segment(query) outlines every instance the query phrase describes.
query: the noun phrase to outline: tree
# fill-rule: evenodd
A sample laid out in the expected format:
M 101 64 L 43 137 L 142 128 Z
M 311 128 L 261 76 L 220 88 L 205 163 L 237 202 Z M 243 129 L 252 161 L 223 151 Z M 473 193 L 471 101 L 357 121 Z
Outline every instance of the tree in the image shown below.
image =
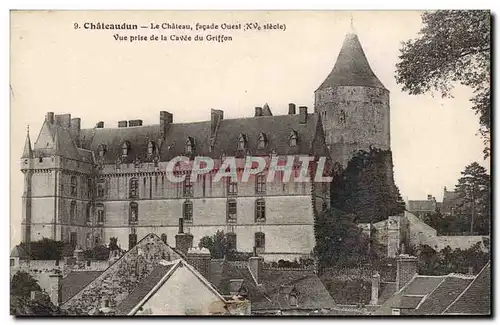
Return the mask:
M 365 223 L 376 222 L 386 219 L 391 215 L 396 215 L 404 211 L 404 203 L 394 182 L 392 171 L 392 152 L 379 149 L 372 148 L 368 151 L 358 151 L 348 163 L 345 170 L 340 170 L 334 177 L 331 188 L 331 206 L 346 213 L 355 215 L 357 222 Z
M 228 243 L 227 238 L 223 231 L 218 231 L 212 236 L 205 236 L 201 238 L 199 244 L 198 243 L 199 249 L 203 247 L 209 249 L 212 258 L 218 259 L 223 258 L 230 251 Z
M 319 267 L 322 268 L 336 266 L 350 266 L 368 262 L 370 261 L 369 244 L 369 238 L 362 233 L 362 229 L 354 222 L 354 215 L 344 213 L 341 211 L 333 208 L 324 211 L 317 216 L 315 222 L 315 231 L 316 245 L 314 249 L 314 253 L 318 259 Z
M 470 221 L 470 232 L 476 231 L 485 234 L 490 234 L 490 224 L 491 202 L 490 188 L 491 184 L 490 175 L 487 174 L 485 168 L 475 162 L 465 167 L 465 171 L 461 172 L 462 176 L 458 181 L 456 188 L 460 202 L 455 210 L 457 215 L 463 217 L 467 217 Z
M 10 292 L 11 296 L 30 297 L 32 291 L 42 291 L 37 281 L 29 274 L 23 271 L 18 271 L 11 280 L 10 288 Z
M 472 88 L 474 95 L 471 99 L 472 108 L 479 116 L 480 130 L 485 146 L 484 153 L 486 159 L 490 153 L 490 52 L 491 16 L 490 11 L 468 10 L 440 10 L 432 12 L 426 12 L 422 14 L 422 27 L 417 38 L 404 42 L 400 51 L 399 61 L 396 65 L 396 82 L 403 85 L 402 90 L 414 95 L 437 91 L 444 97 L 451 97 L 450 93 L 456 83 Z

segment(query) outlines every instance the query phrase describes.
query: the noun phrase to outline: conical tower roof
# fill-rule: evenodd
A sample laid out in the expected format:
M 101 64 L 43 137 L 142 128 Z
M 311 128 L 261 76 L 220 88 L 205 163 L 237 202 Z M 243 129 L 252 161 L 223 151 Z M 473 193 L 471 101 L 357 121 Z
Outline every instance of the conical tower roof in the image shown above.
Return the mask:
M 25 138 L 25 143 L 22 156 L 21 158 L 31 158 L 33 157 L 31 143 L 29 133 L 29 129 L 28 127 L 27 133 L 26 140 Z
M 331 87 L 344 86 L 362 86 L 386 89 L 381 82 L 372 71 L 357 35 L 353 33 L 346 34 L 346 36 L 334 67 L 328 76 L 318 89 L 318 90 Z

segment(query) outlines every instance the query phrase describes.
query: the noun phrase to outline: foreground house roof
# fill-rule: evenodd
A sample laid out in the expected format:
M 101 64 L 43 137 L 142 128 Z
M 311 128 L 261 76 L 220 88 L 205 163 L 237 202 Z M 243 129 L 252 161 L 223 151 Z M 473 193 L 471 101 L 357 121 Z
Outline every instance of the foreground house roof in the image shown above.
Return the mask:
M 236 280 L 242 280 L 237 282 L 241 284 L 240 287 L 247 292 L 248 298 L 251 302 L 252 313 L 267 313 L 275 311 L 296 310 L 312 310 L 330 309 L 335 306 L 335 302 L 326 289 L 318 277 L 312 270 L 306 269 L 295 269 L 263 268 L 259 280 L 259 284 L 256 284 L 255 280 L 245 262 L 233 262 L 221 260 L 212 260 L 211 267 L 210 281 L 225 295 L 234 295 L 232 289 Z M 290 299 L 292 294 L 297 299 Z
M 179 259 L 180 255 L 176 251 L 166 244 L 156 234 L 150 234 L 137 243 L 137 245 L 122 256 L 113 264 L 72 297 L 67 300 L 61 307 L 71 313 L 78 314 L 97 314 L 102 305 L 103 300 L 107 300 L 107 302 L 111 308 L 115 308 L 128 298 L 130 294 L 153 273 L 161 261 L 171 261 Z
M 375 314 L 386 315 L 390 315 L 393 309 L 405 310 L 407 315 L 428 315 L 451 314 L 490 314 L 490 264 L 489 262 L 477 276 L 457 274 L 450 274 L 442 276 L 429 276 L 417 275 L 405 286 L 394 295 L 383 303 L 376 311 Z

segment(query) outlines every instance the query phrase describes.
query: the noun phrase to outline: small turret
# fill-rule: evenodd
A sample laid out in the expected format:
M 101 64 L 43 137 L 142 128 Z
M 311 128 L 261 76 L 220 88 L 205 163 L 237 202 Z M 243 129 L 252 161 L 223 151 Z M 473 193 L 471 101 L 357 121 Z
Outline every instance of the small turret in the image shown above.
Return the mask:
M 25 159 L 26 158 L 33 158 L 33 153 L 31 145 L 30 137 L 29 132 L 29 126 L 28 126 L 26 138 L 22 156 L 21 158 Z

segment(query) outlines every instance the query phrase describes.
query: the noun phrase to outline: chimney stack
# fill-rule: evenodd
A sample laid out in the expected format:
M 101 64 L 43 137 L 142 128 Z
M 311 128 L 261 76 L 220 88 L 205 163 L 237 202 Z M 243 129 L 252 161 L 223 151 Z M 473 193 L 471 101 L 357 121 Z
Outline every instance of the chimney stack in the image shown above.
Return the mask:
M 417 274 L 417 258 L 406 254 L 402 254 L 397 257 L 397 269 L 396 282 L 397 290 L 399 290 L 411 281 L 413 277 Z
M 138 119 L 134 120 L 130 120 L 128 121 L 128 125 L 129 127 L 142 126 L 143 122 L 142 120 Z
M 173 123 L 173 115 L 170 113 L 166 111 L 160 111 L 160 127 L 161 137 L 165 139 L 165 135 L 169 127 L 169 125 Z
M 55 122 L 56 124 L 65 128 L 70 128 L 71 126 L 71 114 L 63 114 L 59 115 L 55 115 Z
M 379 294 L 380 286 L 380 276 L 377 271 L 372 277 L 372 286 L 371 299 L 370 304 L 373 305 L 378 305 Z
M 262 107 L 255 107 L 255 117 L 262 116 L 263 114 Z
M 54 112 L 48 112 L 46 115 L 46 120 L 48 124 L 54 124 Z
M 223 120 L 224 113 L 223 110 L 211 109 L 211 137 L 215 136 L 217 134 L 215 134 L 217 127 L 219 124 L 221 120 Z
M 192 266 L 199 272 L 207 279 L 209 279 L 210 273 L 210 264 L 211 258 L 210 251 L 206 248 L 189 248 L 187 252 L 187 262 Z
M 431 196 L 433 195 L 429 194 L 428 193 L 427 198 L 430 202 L 431 201 L 433 197 Z
M 128 122 L 126 121 L 118 121 L 118 127 L 121 128 L 125 127 L 126 129 Z
M 291 115 L 295 115 L 296 113 L 296 105 L 293 103 L 289 103 L 289 107 L 288 114 Z
M 104 128 L 104 122 L 103 121 L 99 121 L 98 123 L 97 121 L 96 128 Z
M 49 276 L 49 296 L 51 301 L 55 306 L 59 306 L 62 302 L 61 285 L 60 281 L 63 275 L 59 274 L 52 274 L 50 275 Z
M 305 106 L 300 106 L 299 109 L 299 117 L 300 115 L 299 122 L 301 124 L 305 124 L 307 121 L 307 107 Z
M 77 146 L 80 147 L 80 139 L 81 123 L 81 119 L 79 118 L 72 118 L 70 124 L 70 132 Z
M 249 264 L 249 269 L 255 280 L 256 284 L 260 284 L 261 282 L 262 273 L 263 257 L 259 256 L 256 255 L 256 247 L 254 247 L 254 256 L 250 257 L 248 262 Z
M 179 218 L 179 233 L 175 235 L 176 248 L 184 254 L 187 255 L 189 248 L 193 248 L 193 235 L 188 233 L 184 233 L 183 224 L 183 218 Z

